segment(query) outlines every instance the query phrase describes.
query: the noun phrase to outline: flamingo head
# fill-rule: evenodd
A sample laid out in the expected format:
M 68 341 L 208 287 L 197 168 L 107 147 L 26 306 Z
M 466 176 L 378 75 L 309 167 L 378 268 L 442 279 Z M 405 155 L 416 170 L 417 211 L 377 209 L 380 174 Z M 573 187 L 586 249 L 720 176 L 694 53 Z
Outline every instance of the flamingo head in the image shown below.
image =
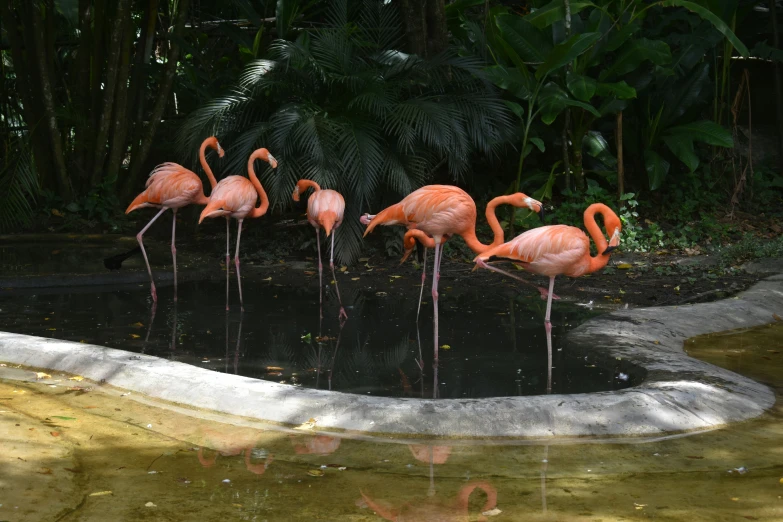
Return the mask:
M 544 206 L 541 202 L 530 197 L 525 194 L 520 192 L 512 195 L 512 204 L 520 208 L 527 208 L 538 214 L 543 221 L 544 215 Z
M 259 158 L 263 160 L 268 162 L 273 168 L 277 168 L 278 163 L 276 159 L 269 152 L 266 148 L 260 148 L 255 151 L 253 155 L 255 158 Z
M 604 217 L 605 224 L 607 232 L 611 231 L 612 234 L 608 246 L 603 253 L 604 255 L 608 255 L 616 249 L 617 249 L 620 243 L 622 224 L 619 218 L 613 215 Z
M 213 136 L 208 139 L 209 141 L 208 145 L 215 150 L 216 150 L 220 158 L 223 158 L 225 154 L 224 150 L 219 143 L 218 139 L 214 136 Z

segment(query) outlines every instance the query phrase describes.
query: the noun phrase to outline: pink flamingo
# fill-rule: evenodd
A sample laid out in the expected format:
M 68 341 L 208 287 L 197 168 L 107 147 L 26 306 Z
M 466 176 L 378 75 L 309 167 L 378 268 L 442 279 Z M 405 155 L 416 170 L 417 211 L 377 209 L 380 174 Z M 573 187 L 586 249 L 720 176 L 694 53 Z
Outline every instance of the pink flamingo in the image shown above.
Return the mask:
M 477 489 L 483 490 L 487 496 L 486 502 L 482 509 L 482 513 L 495 508 L 497 504 L 497 490 L 489 483 L 482 481 L 475 481 L 462 486 L 456 499 L 449 501 L 442 501 L 433 496 L 421 502 L 414 503 L 410 502 L 398 508 L 387 507 L 377 502 L 360 490 L 363 499 L 367 506 L 384 519 L 391 521 L 399 521 L 403 520 L 428 522 L 437 521 L 450 522 L 469 520 L 468 508 L 470 495 Z M 476 520 L 483 521 L 488 519 L 481 514 Z
M 555 277 L 562 274 L 571 277 L 577 277 L 600 270 L 607 265 L 610 253 L 619 245 L 622 226 L 621 221 L 613 211 L 604 204 L 597 203 L 589 206 L 584 213 L 584 223 L 597 248 L 598 253 L 594 258 L 590 254 L 590 242 L 587 236 L 580 228 L 564 225 L 550 225 L 529 230 L 504 244 L 488 249 L 478 255 L 475 259 L 477 266 L 498 272 L 528 284 L 525 280 L 511 273 L 489 265 L 486 261 L 492 258 L 498 258 L 510 260 L 520 263 L 525 269 L 535 274 L 550 276 L 545 322 L 549 360 L 550 383 L 552 354 L 550 316 Z M 608 243 L 595 219 L 596 214 L 602 214 L 606 231 L 610 238 Z
M 292 195 L 293 201 L 300 201 L 300 195 L 313 187 L 313 192 L 308 199 L 307 212 L 307 219 L 316 230 L 319 262 L 319 303 L 322 303 L 323 286 L 322 281 L 322 267 L 320 243 L 320 228 L 324 229 L 327 238 L 331 235 L 331 243 L 330 265 L 340 306 L 338 319 L 344 320 L 348 317 L 342 304 L 333 262 L 334 254 L 334 236 L 332 230 L 338 228 L 343 221 L 345 205 L 344 198 L 337 191 L 326 189 L 322 190 L 316 182 L 303 179 L 298 181 Z
M 243 220 L 248 217 L 254 219 L 262 216 L 268 211 L 269 201 L 267 195 L 255 174 L 254 162 L 257 158 L 268 162 L 273 168 L 277 168 L 277 160 L 264 148 L 259 148 L 250 155 L 247 165 L 249 179 L 238 175 L 229 176 L 221 180 L 214 188 L 208 201 L 199 218 L 199 224 L 206 218 L 225 216 L 227 233 L 226 270 L 227 277 L 226 292 L 226 310 L 229 310 L 229 284 L 230 256 L 229 245 L 230 241 L 229 218 L 233 217 L 238 220 L 238 230 L 236 250 L 234 259 L 238 282 L 241 310 L 244 311 L 240 270 L 239 251 Z M 256 202 L 260 197 L 260 205 L 255 208 Z
M 365 214 L 361 219 L 362 223 L 367 225 L 364 236 L 371 232 L 377 225 L 394 225 L 399 224 L 408 227 L 405 240 L 406 254 L 403 260 L 409 255 L 417 239 L 426 247 L 435 249 L 432 291 L 434 314 L 433 319 L 434 341 L 434 366 L 438 361 L 438 283 L 440 276 L 440 266 L 442 255 L 442 244 L 453 235 L 461 235 L 470 249 L 479 254 L 504 242 L 503 230 L 495 214 L 495 208 L 501 204 L 509 204 L 519 207 L 526 207 L 541 214 L 544 205 L 522 193 L 493 198 L 487 206 L 486 218 L 495 235 L 493 241 L 489 246 L 480 242 L 475 233 L 477 213 L 475 202 L 467 193 L 458 187 L 446 185 L 429 185 L 412 192 L 400 202 L 385 209 L 376 215 Z M 422 289 L 420 293 L 419 308 L 426 274 L 426 251 L 422 275 Z
M 177 273 L 175 240 L 176 224 L 176 214 L 178 209 L 191 204 L 205 205 L 209 200 L 204 194 L 201 180 L 197 174 L 176 163 L 168 162 L 156 167 L 151 173 L 146 183 L 146 189 L 136 197 L 126 210 L 126 214 L 140 208 L 152 207 L 161 209 L 136 236 L 144 257 L 151 283 L 151 295 L 155 304 L 157 300 L 157 294 L 151 269 L 142 239 L 143 235 L 153 223 L 168 209 L 172 209 L 173 215 L 171 250 L 174 268 L 174 301 L 177 301 Z M 212 136 L 206 139 L 201 145 L 199 153 L 200 162 L 214 191 L 217 182 L 205 158 L 206 147 L 216 150 L 221 158 L 225 155 L 216 137 Z

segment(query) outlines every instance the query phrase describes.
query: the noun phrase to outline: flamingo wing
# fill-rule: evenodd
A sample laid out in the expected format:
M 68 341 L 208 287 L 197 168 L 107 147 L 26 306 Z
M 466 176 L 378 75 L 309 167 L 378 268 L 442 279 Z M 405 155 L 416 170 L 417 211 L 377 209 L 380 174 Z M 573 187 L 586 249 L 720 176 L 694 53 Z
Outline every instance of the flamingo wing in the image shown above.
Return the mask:
M 233 175 L 225 178 L 220 181 L 213 190 L 210 196 L 210 200 L 223 201 L 222 208 L 227 211 L 233 213 L 247 213 L 256 205 L 258 194 L 250 181 L 242 176 Z
M 589 253 L 589 239 L 579 228 L 563 225 L 552 225 L 529 230 L 506 243 L 490 249 L 479 255 L 476 259 L 488 260 L 493 257 L 504 258 L 524 263 L 531 271 L 548 276 L 571 273 Z
M 197 197 L 203 193 L 203 188 L 200 178 L 192 171 L 178 164 L 169 162 L 157 166 L 151 173 L 146 183 L 146 189 L 143 193 L 148 204 L 172 207 L 181 207 L 194 202 Z

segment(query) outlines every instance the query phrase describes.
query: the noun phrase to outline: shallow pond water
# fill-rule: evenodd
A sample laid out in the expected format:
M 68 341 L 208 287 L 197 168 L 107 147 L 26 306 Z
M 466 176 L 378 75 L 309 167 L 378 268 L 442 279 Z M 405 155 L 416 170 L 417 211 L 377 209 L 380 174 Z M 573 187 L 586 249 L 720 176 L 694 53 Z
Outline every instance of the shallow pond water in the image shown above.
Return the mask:
M 722 429 L 659 440 L 604 443 L 589 440 L 515 445 L 455 444 L 445 440 L 417 441 L 357 440 L 299 430 L 280 431 L 233 419 L 234 426 L 223 418 L 135 401 L 115 389 L 71 381 L 55 372 L 50 379 L 28 382 L 16 381 L 33 373 L 0 367 L 0 440 L 4 441 L 0 464 L 0 520 L 86 522 L 110 520 L 199 521 L 249 520 L 364 521 L 396 520 L 433 521 L 614 521 L 643 520 L 715 522 L 752 520 L 778 522 L 783 518 L 783 410 L 780 403 L 759 418 Z M 702 336 L 685 343 L 691 355 L 747 375 L 783 392 L 783 323 L 729 334 Z
M 37 290 L 0 294 L 0 329 L 15 332 L 96 344 L 159 356 L 218 371 L 308 387 L 371 395 L 452 398 L 546 394 L 547 354 L 543 318 L 545 302 L 526 294 L 510 299 L 472 291 L 458 293 L 443 285 L 440 302 L 439 366 L 433 371 L 432 304 L 426 294 L 418 327 L 416 317 L 418 290 L 414 285 L 400 290 L 361 289 L 344 285 L 343 296 L 350 317 L 342 328 L 338 322 L 335 296 L 327 290 L 321 319 L 316 285 L 305 282 L 300 287 L 280 286 L 259 277 L 244 277 L 246 311 L 242 314 L 236 305 L 230 312 L 225 312 L 225 280 L 181 283 L 178 303 L 172 300 L 172 287 L 159 288 L 159 304 L 153 309 L 146 285 L 111 289 L 85 288 L 48 293 Z M 604 368 L 593 360 L 588 349 L 567 344 L 565 333 L 598 312 L 572 304 L 557 301 L 553 307 L 553 393 L 575 393 L 620 389 L 634 384 L 639 377 L 619 360 Z M 235 281 L 232 275 L 232 300 L 237 304 Z M 403 284 L 390 278 L 389 286 Z M 424 372 L 417 364 L 422 357 Z

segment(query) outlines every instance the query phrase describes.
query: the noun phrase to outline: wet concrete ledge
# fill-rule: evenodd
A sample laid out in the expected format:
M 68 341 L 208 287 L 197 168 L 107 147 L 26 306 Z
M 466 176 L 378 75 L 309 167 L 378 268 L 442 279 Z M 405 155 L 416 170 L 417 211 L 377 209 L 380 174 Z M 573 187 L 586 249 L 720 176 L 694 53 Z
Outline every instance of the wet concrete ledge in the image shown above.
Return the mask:
M 688 357 L 683 350 L 683 341 L 695 335 L 773 322 L 773 313 L 783 317 L 783 274 L 765 280 L 735 297 L 714 303 L 618 311 L 593 319 L 571 332 L 570 341 L 587 345 L 602 358 L 627 360 L 647 372 L 642 384 L 622 391 L 550 396 L 431 400 L 371 397 L 295 387 L 216 372 L 155 357 L 92 345 L 0 332 L 0 361 L 36 368 L 47 368 L 76 374 L 165 401 L 288 426 L 299 426 L 315 418 L 317 430 L 407 438 L 496 439 L 539 439 L 589 437 L 651 437 L 709 429 L 757 417 L 774 404 L 775 394 L 767 387 L 743 376 Z

